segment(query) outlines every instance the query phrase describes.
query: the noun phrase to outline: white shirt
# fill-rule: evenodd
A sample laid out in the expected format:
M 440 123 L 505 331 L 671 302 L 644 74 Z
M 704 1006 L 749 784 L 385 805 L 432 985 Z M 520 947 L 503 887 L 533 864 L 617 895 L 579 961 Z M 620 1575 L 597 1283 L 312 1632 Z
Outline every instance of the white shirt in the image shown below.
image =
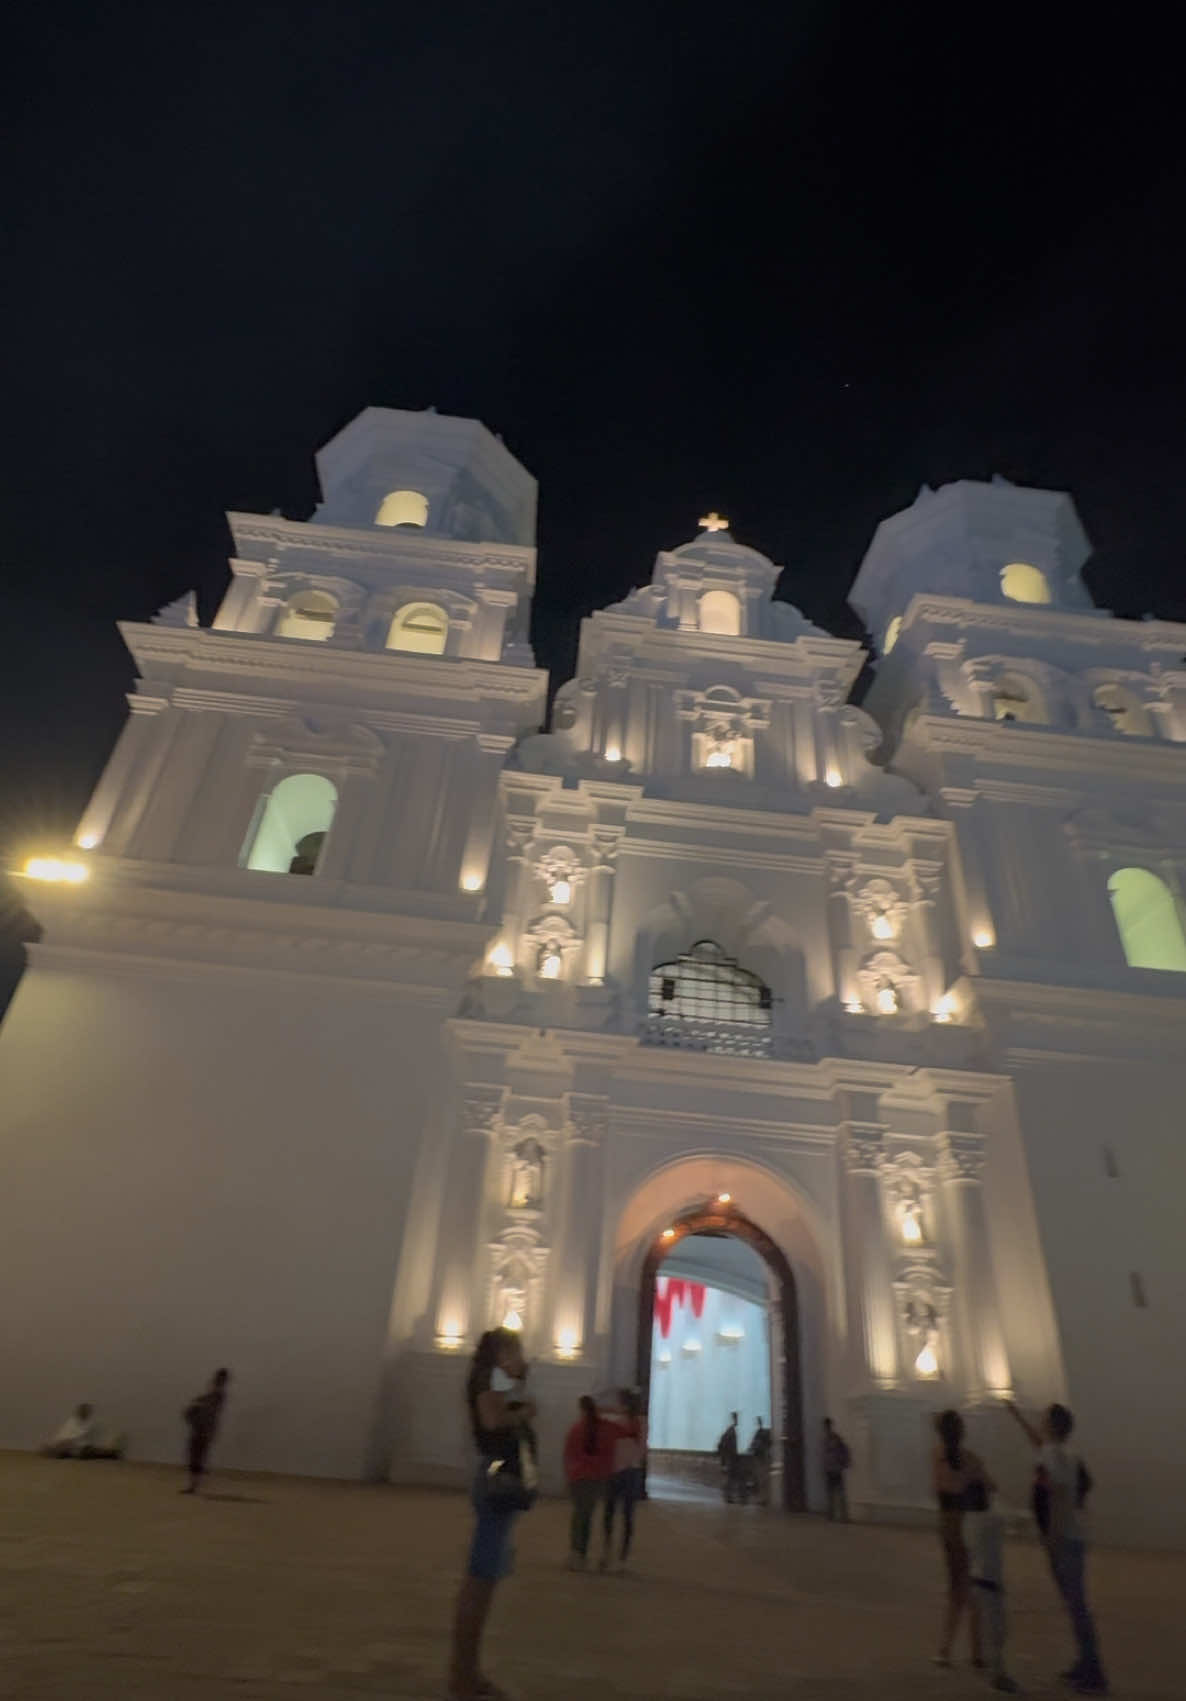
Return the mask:
M 95 1426 L 93 1418 L 83 1419 L 73 1412 L 62 1425 L 53 1438 L 53 1445 L 81 1447 L 90 1443 L 93 1437 Z
M 1057 1442 L 1045 1442 L 1037 1452 L 1038 1466 L 1044 1471 L 1050 1492 L 1050 1519 L 1049 1536 L 1051 1540 L 1084 1541 L 1086 1535 L 1084 1518 L 1078 1502 L 1079 1457 Z

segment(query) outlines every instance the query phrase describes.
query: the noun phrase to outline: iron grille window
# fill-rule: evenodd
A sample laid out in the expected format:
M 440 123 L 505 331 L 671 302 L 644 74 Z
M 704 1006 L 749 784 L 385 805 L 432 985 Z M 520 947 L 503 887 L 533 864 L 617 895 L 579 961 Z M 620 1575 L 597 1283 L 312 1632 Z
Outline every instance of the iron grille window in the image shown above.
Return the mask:
M 656 966 L 650 973 L 648 1015 L 709 1022 L 746 1023 L 769 1028 L 771 1024 L 772 991 L 755 975 L 742 968 L 713 941 L 700 940 L 676 960 Z

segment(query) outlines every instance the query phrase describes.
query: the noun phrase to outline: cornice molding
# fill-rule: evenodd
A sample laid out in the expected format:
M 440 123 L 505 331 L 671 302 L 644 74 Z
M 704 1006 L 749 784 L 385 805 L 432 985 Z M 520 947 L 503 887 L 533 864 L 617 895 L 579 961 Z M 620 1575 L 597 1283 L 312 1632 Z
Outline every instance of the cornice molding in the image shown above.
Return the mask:
M 1060 730 L 1018 723 L 1011 724 L 971 717 L 926 714 L 914 720 L 899 750 L 911 746 L 941 755 L 972 756 L 984 764 L 999 767 L 1042 769 L 1078 774 L 1097 782 L 1102 776 L 1186 785 L 1186 744 L 1176 741 L 1114 737 L 1098 738 L 1072 729 Z
M 355 528 L 233 512 L 226 516 L 238 551 L 247 543 L 274 550 L 303 550 L 354 561 L 367 560 L 379 566 L 401 566 L 409 562 L 448 566 L 477 575 L 491 568 L 525 572 L 533 583 L 537 551 L 533 547 L 491 542 L 468 542 L 404 528 Z

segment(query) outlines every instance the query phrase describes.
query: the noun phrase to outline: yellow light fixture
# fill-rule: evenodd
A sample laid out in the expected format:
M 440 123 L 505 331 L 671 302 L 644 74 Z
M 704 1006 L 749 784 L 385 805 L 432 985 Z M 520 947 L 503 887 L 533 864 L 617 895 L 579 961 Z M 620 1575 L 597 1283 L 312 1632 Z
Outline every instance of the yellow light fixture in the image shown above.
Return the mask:
M 723 1192 L 717 1195 L 717 1202 L 721 1204 L 729 1204 L 732 1200 L 732 1195 L 728 1192 Z
M 845 1000 L 845 1010 L 851 1014 L 860 1014 L 864 1012 L 864 1004 L 858 999 Z
M 558 1357 L 565 1359 L 571 1359 L 577 1357 L 578 1347 L 577 1332 L 573 1327 L 561 1329 L 556 1340 L 556 1352 Z
M 620 762 L 622 755 L 620 747 L 615 743 L 611 743 L 606 746 L 604 754 L 605 760 L 612 763 Z
M 668 1227 L 662 1231 L 661 1238 L 665 1241 L 673 1240 L 677 1231 L 672 1227 Z
M 437 1337 L 437 1345 L 444 1351 L 457 1351 L 463 1346 L 463 1337 L 457 1333 L 444 1333 Z
M 978 949 L 992 949 L 995 944 L 995 937 L 991 929 L 986 927 L 976 928 L 972 935 L 973 943 Z
M 705 768 L 731 768 L 733 764 L 731 752 L 727 748 L 718 747 L 709 751 L 705 760 Z
M 915 1369 L 921 1377 L 931 1378 L 937 1376 L 939 1367 L 938 1360 L 933 1346 L 928 1340 L 915 1359 Z
M 504 941 L 494 947 L 489 954 L 488 961 L 489 965 L 498 976 L 509 976 L 513 973 L 514 959 L 510 947 Z
M 894 936 L 894 925 L 889 915 L 883 912 L 878 912 L 873 917 L 871 923 L 871 934 L 878 940 L 891 940 Z
M 99 842 L 99 835 L 94 832 L 88 832 L 79 836 L 77 843 L 80 849 L 89 850 L 95 848 Z
M 483 881 L 480 874 L 471 873 L 464 876 L 461 883 L 464 890 L 468 892 L 476 892 L 481 890 L 483 885 Z
M 52 857 L 32 857 L 27 860 L 23 871 L 26 877 L 43 881 L 73 884 L 81 884 L 89 878 L 90 871 L 83 863 L 68 859 Z
M 835 766 L 829 766 L 825 773 L 825 783 L 831 788 L 839 788 L 843 783 L 842 776 L 839 771 Z
M 569 880 L 561 878 L 552 882 L 550 889 L 550 899 L 553 904 L 560 905 L 567 905 L 572 899 L 572 885 Z

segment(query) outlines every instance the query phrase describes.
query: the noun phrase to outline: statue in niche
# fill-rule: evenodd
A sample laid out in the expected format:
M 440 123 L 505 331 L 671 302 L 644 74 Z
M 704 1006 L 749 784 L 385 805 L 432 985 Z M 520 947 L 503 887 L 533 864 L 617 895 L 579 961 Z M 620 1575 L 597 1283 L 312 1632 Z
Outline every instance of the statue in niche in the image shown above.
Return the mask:
M 512 1153 L 511 1182 L 509 1204 L 511 1209 L 522 1210 L 541 1210 L 543 1203 L 543 1180 L 544 1158 L 543 1150 L 537 1139 L 529 1138 L 517 1144 Z

